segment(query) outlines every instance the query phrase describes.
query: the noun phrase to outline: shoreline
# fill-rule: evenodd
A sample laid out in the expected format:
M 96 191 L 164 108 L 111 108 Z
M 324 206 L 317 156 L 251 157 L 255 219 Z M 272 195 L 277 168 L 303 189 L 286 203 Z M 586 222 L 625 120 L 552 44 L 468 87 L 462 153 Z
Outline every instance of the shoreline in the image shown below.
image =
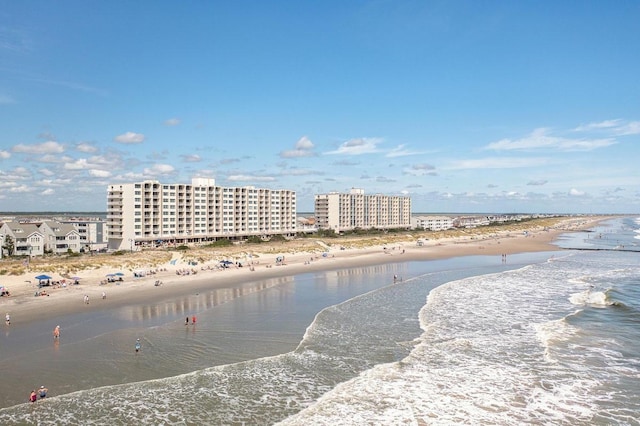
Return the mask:
M 218 262 L 208 262 L 189 265 L 185 258 L 175 258 L 155 268 L 148 268 L 147 271 L 158 271 L 135 279 L 132 272 L 126 271 L 122 282 L 100 285 L 106 275 L 113 272 L 113 266 L 89 270 L 77 271 L 82 277 L 78 286 L 68 282 L 65 288 L 43 287 L 50 296 L 33 296 L 38 289 L 34 271 L 14 276 L 0 275 L 0 284 L 9 288 L 12 296 L 0 298 L 0 310 L 10 314 L 12 324 L 28 323 L 54 317 L 91 310 L 101 310 L 165 299 L 223 287 L 236 287 L 242 283 L 318 271 L 335 270 L 351 267 L 400 262 L 435 260 L 477 255 L 492 255 L 499 256 L 526 252 L 557 251 L 564 250 L 553 244 L 559 235 L 588 229 L 611 217 L 562 219 L 551 228 L 530 229 L 526 233 L 509 230 L 487 234 L 480 233 L 471 235 L 427 240 L 423 246 L 418 246 L 415 241 L 404 241 L 358 248 L 327 248 L 324 253 L 306 251 L 282 254 L 267 245 L 253 266 L 238 267 L 234 265 L 227 269 L 216 269 Z M 182 270 L 196 271 L 194 275 L 177 275 Z M 281 265 L 276 263 L 277 256 L 284 256 L 285 260 Z M 84 295 L 89 296 L 89 305 L 83 302 Z M 52 276 L 53 281 L 59 281 L 64 278 Z M 161 286 L 153 285 L 158 280 L 162 282 Z M 103 290 L 106 294 L 106 299 L 102 299 Z

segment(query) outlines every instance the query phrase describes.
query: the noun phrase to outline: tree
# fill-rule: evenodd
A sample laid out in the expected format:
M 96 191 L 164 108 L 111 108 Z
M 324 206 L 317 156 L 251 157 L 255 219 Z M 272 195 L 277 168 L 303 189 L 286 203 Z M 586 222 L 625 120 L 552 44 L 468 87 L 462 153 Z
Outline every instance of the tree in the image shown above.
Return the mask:
M 12 256 L 14 253 L 15 247 L 15 243 L 13 239 L 10 235 L 6 235 L 5 238 L 2 248 L 6 250 L 8 256 Z

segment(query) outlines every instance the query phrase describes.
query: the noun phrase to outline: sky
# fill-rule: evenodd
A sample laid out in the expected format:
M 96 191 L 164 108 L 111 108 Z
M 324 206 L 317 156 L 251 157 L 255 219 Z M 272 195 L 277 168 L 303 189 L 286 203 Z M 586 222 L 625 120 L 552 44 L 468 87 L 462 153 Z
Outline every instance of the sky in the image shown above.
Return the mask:
M 362 188 L 366 194 L 410 195 L 413 212 L 452 213 L 534 213 L 637 214 L 640 207 L 640 1 L 432 1 L 426 0 L 276 1 L 22 1 L 0 0 L 0 211 L 106 211 L 107 185 L 154 180 L 164 183 L 190 183 L 193 177 L 215 178 L 217 185 L 296 190 L 299 212 L 313 212 L 314 194 Z

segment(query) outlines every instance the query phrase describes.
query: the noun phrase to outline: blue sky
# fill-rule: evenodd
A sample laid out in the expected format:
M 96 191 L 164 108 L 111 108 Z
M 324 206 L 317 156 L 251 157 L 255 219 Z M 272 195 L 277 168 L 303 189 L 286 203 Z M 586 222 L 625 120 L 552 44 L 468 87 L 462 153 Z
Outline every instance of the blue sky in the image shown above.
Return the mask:
M 0 211 L 37 211 L 52 210 L 105 211 L 107 184 L 153 179 L 165 183 L 189 183 L 192 177 L 212 177 L 220 185 L 294 189 L 298 194 L 298 211 L 313 211 L 313 194 L 361 188 L 367 193 L 410 194 L 414 212 L 640 213 L 640 1 L 241 1 L 62 1 L 0 1 Z

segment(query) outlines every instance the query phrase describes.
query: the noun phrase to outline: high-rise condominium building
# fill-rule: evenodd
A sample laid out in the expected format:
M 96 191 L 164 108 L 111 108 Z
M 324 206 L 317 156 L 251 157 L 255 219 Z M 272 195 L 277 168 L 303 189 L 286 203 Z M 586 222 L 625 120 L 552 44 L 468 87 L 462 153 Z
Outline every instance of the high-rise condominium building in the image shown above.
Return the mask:
M 108 245 L 110 249 L 133 250 L 137 247 L 165 243 L 199 243 L 221 239 L 242 239 L 250 236 L 269 237 L 277 234 L 290 235 L 296 233 L 296 191 L 261 189 L 250 186 L 242 187 L 216 187 L 214 179 L 194 178 L 190 184 L 163 184 L 157 181 L 147 181 L 123 184 L 112 184 L 108 186 L 107 209 Z
M 348 193 L 341 193 L 335 192 L 315 195 L 315 216 L 318 229 L 331 229 L 337 232 L 345 230 L 375 228 L 409 228 L 411 224 L 411 200 L 409 196 L 365 195 L 364 190 L 354 188 Z

